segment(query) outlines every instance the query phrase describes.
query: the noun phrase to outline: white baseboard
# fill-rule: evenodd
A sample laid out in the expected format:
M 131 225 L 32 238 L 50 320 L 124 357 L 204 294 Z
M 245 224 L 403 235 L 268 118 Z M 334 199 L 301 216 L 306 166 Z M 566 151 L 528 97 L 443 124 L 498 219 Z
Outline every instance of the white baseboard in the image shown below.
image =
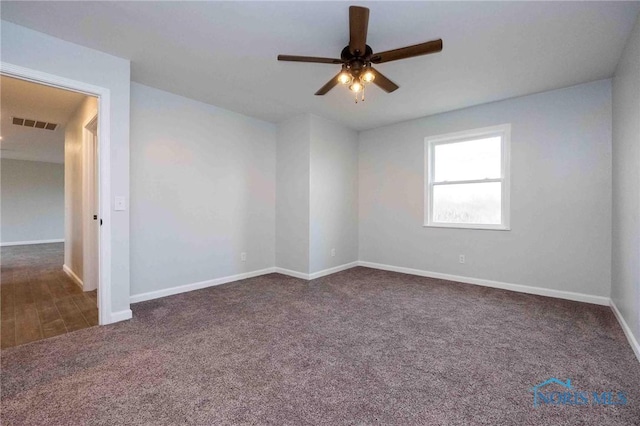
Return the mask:
M 63 243 L 65 239 L 52 239 L 50 240 L 38 240 L 24 241 L 10 242 L 6 242 L 0 243 L 0 247 L 10 246 L 31 245 L 41 244 L 58 243 Z
M 358 266 L 358 261 L 346 264 L 316 272 L 312 274 L 308 274 L 283 268 L 273 267 L 255 271 L 224 277 L 173 287 L 130 296 L 130 303 L 137 303 L 182 293 L 219 285 L 272 273 L 278 273 L 295 277 L 307 280 L 318 278 Z
M 622 315 L 613 301 L 614 300 L 610 300 L 610 306 L 615 316 L 623 330 L 625 335 L 637 358 L 640 363 L 640 345 Z
M 359 266 L 408 274 L 465 283 L 478 285 L 524 293 L 545 296 L 606 306 L 609 306 L 609 297 L 604 297 L 565 291 L 515 284 L 468 277 L 447 274 L 415 269 L 368 262 L 364 261 L 359 261 Z
M 110 324 L 122 321 L 128 320 L 132 318 L 132 313 L 131 309 L 127 309 L 120 311 L 111 313 L 108 324 Z
M 231 282 L 255 277 L 276 272 L 274 267 L 264 269 L 225 277 L 188 284 L 159 290 L 130 296 L 130 303 L 136 303 L 182 293 L 219 285 Z
M 275 267 L 273 272 L 289 276 L 306 280 L 309 280 L 309 274 L 284 268 L 279 267 Z
M 359 261 L 355 261 L 349 263 L 326 269 L 316 272 L 310 274 L 301 272 L 278 267 L 275 268 L 275 272 L 278 273 L 306 280 L 311 280 L 326 276 L 355 267 L 359 265 Z
M 84 292 L 83 282 L 65 263 L 63 266 L 63 271 L 81 288 Z
M 313 273 L 309 274 L 309 280 L 311 280 L 329 275 L 349 269 L 350 269 L 359 265 L 359 261 L 355 261 L 349 263 L 330 268 Z

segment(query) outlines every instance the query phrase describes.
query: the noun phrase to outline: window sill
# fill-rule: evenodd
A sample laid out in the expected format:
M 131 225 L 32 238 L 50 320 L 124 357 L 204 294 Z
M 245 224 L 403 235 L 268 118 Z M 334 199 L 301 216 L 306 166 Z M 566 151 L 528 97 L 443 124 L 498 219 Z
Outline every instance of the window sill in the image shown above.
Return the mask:
M 434 228 L 445 228 L 458 229 L 481 230 L 506 231 L 511 231 L 511 226 L 495 225 L 479 225 L 471 224 L 467 225 L 463 224 L 447 224 L 433 223 L 431 224 L 424 224 L 423 227 Z

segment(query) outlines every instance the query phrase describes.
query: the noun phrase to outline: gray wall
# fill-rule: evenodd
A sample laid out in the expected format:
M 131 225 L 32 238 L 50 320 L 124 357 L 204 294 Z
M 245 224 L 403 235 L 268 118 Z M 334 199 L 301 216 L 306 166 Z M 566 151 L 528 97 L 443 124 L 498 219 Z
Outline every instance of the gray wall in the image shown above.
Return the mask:
M 360 133 L 360 210 L 360 260 L 462 276 L 609 297 L 611 272 L 611 81 L 604 80 L 569 88 L 517 98 L 423 118 Z M 511 164 L 511 231 L 499 231 L 429 228 L 423 227 L 424 199 L 424 137 L 504 123 L 512 123 Z M 466 254 L 466 264 L 458 263 L 458 254 Z
M 357 188 L 358 143 L 357 132 L 331 121 L 309 114 L 302 114 L 278 124 L 277 145 L 277 203 L 276 240 L 276 266 L 304 274 L 310 274 L 358 260 Z M 335 256 L 330 255 L 335 248 Z
M 310 171 L 309 270 L 312 273 L 358 260 L 358 139 L 357 132 L 331 121 L 312 115 L 310 119 L 311 126 Z M 335 256 L 331 256 L 331 249 L 335 249 Z
M 61 40 L 2 20 L 1 31 L 1 42 L 2 60 L 8 63 L 106 88 L 110 90 L 110 147 L 111 195 L 116 196 L 123 196 L 128 199 L 129 193 L 129 129 L 130 61 Z M 121 312 L 124 316 L 129 308 L 129 211 L 111 211 L 111 266 L 110 271 L 112 312 Z
M 310 115 L 301 115 L 290 119 L 278 125 L 277 132 L 277 173 L 276 196 L 277 200 L 276 209 L 276 266 L 282 268 L 307 274 L 309 267 L 309 225 L 310 201 L 309 186 L 310 172 L 309 168 L 310 160 Z
M 613 82 L 613 177 L 612 280 L 611 297 L 637 339 L 640 339 L 640 17 L 629 39 L 617 68 Z
M 219 108 L 138 84 L 132 83 L 131 91 L 131 294 L 135 295 L 182 285 L 273 267 L 275 262 L 275 126 L 270 124 Z M 241 262 L 240 253 L 247 252 L 247 262 Z
M 3 159 L 0 160 L 1 184 L 0 190 L 1 198 L 1 226 L 0 230 L 2 243 L 47 240 L 64 239 L 64 164 L 54 163 Z

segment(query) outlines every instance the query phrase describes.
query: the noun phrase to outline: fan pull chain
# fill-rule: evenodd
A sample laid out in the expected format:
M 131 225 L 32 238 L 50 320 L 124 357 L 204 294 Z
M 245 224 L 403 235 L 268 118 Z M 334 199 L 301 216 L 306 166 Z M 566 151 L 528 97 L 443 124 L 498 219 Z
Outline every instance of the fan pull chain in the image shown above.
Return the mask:
M 364 102 L 365 100 L 365 87 L 366 87 L 363 83 L 361 92 L 359 92 L 355 92 L 355 102 L 357 105 L 358 101 L 358 95 L 361 93 L 361 102 Z

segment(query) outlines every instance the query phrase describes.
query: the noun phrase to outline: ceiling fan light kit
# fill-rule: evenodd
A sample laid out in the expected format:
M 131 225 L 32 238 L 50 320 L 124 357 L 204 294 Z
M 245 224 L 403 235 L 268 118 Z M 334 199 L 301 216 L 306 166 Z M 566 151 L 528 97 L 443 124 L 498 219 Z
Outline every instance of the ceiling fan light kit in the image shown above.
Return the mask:
M 366 84 L 373 83 L 389 94 L 400 87 L 373 68 L 371 64 L 377 64 L 439 52 L 442 50 L 442 40 L 440 39 L 374 54 L 370 46 L 366 44 L 369 15 L 369 9 L 357 6 L 349 6 L 349 32 L 350 36 L 349 45 L 342 50 L 340 59 L 287 55 L 278 55 L 278 60 L 283 61 L 334 64 L 341 64 L 341 71 L 314 94 L 320 96 L 324 95 L 337 85 L 347 86 L 355 95 L 355 101 L 358 102 L 358 94 L 363 102 Z

